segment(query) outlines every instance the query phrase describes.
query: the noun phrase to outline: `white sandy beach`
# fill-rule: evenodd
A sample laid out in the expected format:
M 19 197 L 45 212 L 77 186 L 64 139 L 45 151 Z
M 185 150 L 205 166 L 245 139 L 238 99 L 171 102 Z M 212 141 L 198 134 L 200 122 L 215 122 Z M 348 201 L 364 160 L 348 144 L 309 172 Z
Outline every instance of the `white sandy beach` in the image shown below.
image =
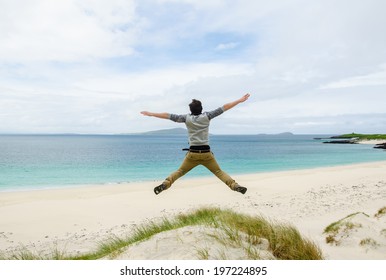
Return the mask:
M 302 234 L 316 242 L 321 248 L 326 259 L 386 259 L 386 217 L 373 217 L 378 210 L 386 206 L 386 161 L 324 168 L 243 175 L 233 175 L 239 184 L 248 187 L 248 192 L 244 195 L 231 191 L 215 177 L 192 179 L 186 176 L 175 183 L 172 188 L 156 196 L 152 189 L 160 182 L 149 182 L 78 187 L 63 189 L 0 193 L 0 251 L 9 252 L 23 246 L 35 252 L 47 252 L 56 248 L 70 253 L 91 251 L 97 247 L 98 243 L 112 235 L 123 236 L 130 234 L 133 226 L 165 216 L 169 216 L 206 206 L 213 206 L 253 215 L 261 215 L 272 220 L 289 222 L 299 229 Z M 361 226 L 341 237 L 342 241 L 339 246 L 326 244 L 326 236 L 323 232 L 326 226 L 356 212 L 367 213 L 354 218 L 360 220 Z M 150 258 L 144 251 L 152 252 L 152 256 L 161 259 L 189 259 L 193 256 L 179 253 L 179 242 L 171 242 L 170 237 L 160 236 L 165 248 L 173 249 L 150 248 L 154 243 L 154 239 L 149 241 L 147 248 L 126 258 L 141 259 Z M 375 244 L 359 245 L 362 239 L 376 240 Z
M 361 144 L 376 145 L 386 143 L 386 141 L 384 140 L 379 140 L 371 139 L 369 140 L 361 140 L 357 143 Z

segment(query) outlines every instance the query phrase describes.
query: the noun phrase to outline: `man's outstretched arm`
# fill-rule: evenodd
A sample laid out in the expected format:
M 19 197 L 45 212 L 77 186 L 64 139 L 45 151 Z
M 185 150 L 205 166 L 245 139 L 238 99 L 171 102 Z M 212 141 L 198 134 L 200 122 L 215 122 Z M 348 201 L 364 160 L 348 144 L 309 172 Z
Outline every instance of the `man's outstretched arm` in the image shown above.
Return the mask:
M 228 103 L 224 105 L 223 104 L 224 111 L 226 111 L 232 108 L 241 103 L 246 101 L 250 96 L 249 92 L 248 94 L 246 94 L 242 97 L 232 102 Z
M 157 113 L 145 111 L 143 111 L 140 113 L 146 116 L 157 117 L 157 118 L 168 119 L 170 118 L 170 114 L 168 113 Z

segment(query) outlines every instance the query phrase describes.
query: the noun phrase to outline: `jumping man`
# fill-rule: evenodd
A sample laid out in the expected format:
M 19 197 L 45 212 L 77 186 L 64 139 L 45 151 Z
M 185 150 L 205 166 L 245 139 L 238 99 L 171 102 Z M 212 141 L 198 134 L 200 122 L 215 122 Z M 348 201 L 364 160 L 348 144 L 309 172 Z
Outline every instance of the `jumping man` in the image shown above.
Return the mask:
M 148 116 L 171 120 L 175 122 L 185 123 L 189 136 L 189 151 L 186 155 L 184 160 L 179 169 L 168 176 L 161 185 L 154 188 L 154 191 L 156 195 L 169 188 L 176 180 L 184 175 L 198 165 L 202 165 L 206 167 L 232 190 L 245 194 L 248 189 L 237 184 L 226 172 L 222 171 L 210 149 L 209 142 L 209 125 L 211 120 L 226 111 L 247 100 L 250 96 L 250 94 L 245 94 L 244 96 L 232 102 L 226 104 L 210 112 L 202 112 L 202 105 L 199 100 L 193 99 L 189 105 L 191 114 L 180 115 L 165 113 L 154 113 L 146 111 L 142 111 L 141 114 Z

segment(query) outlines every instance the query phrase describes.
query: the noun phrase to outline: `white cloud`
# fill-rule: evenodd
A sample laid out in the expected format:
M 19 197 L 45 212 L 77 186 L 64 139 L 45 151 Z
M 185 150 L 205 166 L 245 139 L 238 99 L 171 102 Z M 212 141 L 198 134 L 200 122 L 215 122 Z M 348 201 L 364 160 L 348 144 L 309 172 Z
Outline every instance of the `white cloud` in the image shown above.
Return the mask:
M 368 74 L 366 75 L 351 77 L 349 77 L 339 81 L 330 83 L 320 88 L 324 89 L 345 88 L 350 87 L 375 86 L 386 85 L 386 65 L 383 65 L 381 70 L 377 72 Z
M 137 97 L 161 95 L 174 88 L 197 82 L 200 78 L 221 77 L 225 77 L 229 76 L 247 74 L 252 71 L 248 65 L 205 63 L 197 63 L 199 64 L 180 65 L 168 68 L 151 70 L 141 73 L 116 74 L 107 76 L 88 79 L 78 82 L 75 86 L 85 89 L 98 92 L 114 93 L 133 96 Z
M 102 57 L 112 57 L 118 55 L 130 55 L 133 51 L 131 44 L 135 37 L 135 29 L 122 31 L 126 24 L 134 22 L 134 1 L 122 1 L 116 0 L 107 2 L 103 1 L 72 1 L 28 0 L 23 1 L 2 1 L 0 16 L 0 33 L 2 34 L 0 52 L 0 60 L 12 63 L 26 63 L 30 61 L 79 61 Z

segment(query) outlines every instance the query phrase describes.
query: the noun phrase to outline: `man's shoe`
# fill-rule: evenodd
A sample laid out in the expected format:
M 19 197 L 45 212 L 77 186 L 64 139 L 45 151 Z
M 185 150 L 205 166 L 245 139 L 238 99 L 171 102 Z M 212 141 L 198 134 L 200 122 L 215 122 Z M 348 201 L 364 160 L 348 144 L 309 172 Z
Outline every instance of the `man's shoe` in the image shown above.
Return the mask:
M 160 185 L 154 188 L 154 193 L 157 195 L 163 191 L 166 190 L 166 186 L 163 184 Z
M 248 189 L 239 185 L 236 185 L 234 189 L 234 191 L 241 192 L 239 193 L 245 194 L 247 190 Z

